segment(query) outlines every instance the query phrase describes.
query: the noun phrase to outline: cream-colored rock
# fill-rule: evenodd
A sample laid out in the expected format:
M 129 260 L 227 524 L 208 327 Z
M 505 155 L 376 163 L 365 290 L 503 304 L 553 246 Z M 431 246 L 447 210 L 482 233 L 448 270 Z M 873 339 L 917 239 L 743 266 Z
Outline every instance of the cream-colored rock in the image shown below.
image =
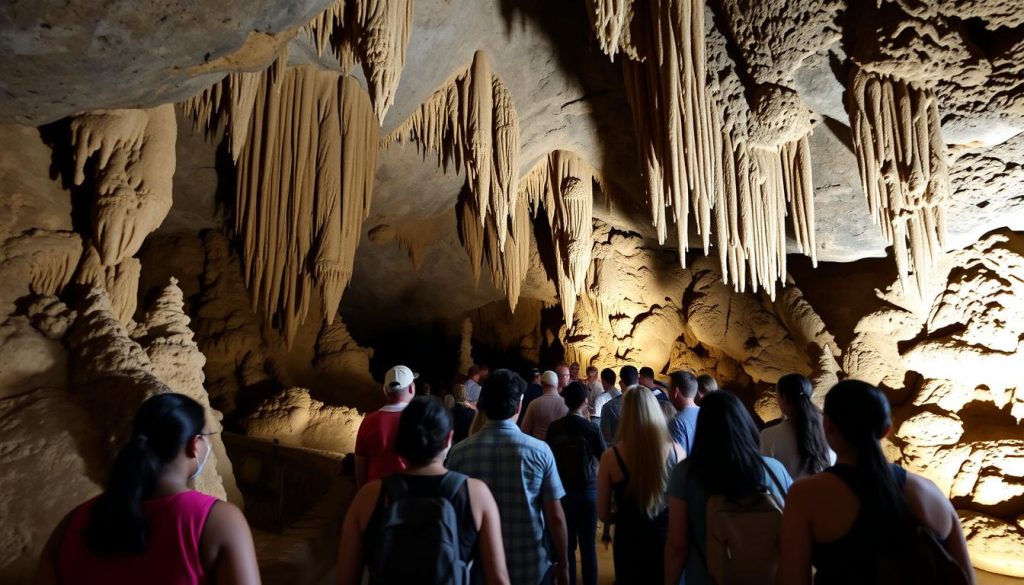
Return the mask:
M 972 562 L 978 568 L 994 573 L 1016 577 L 1024 577 L 1024 555 L 1019 554 L 1024 548 L 1024 531 L 1018 527 L 993 517 L 966 510 L 958 510 Z
M 246 432 L 248 436 L 294 446 L 349 454 L 354 451 L 356 435 L 363 416 L 356 410 L 345 407 L 332 407 L 311 398 L 307 389 L 292 388 L 262 403 L 258 409 L 246 422 Z
M 915 415 L 902 423 L 897 432 L 899 436 L 904 437 L 906 441 L 912 444 L 937 446 L 942 445 L 954 445 L 960 440 L 964 433 L 962 421 L 952 416 L 944 416 L 925 411 Z
M 106 461 L 110 454 L 103 451 L 101 440 L 88 413 L 78 406 L 62 388 L 41 388 L 0 400 L 0 443 L 3 447 L 0 463 L 0 513 L 5 520 L 0 535 L 0 580 L 6 583 L 24 583 L 31 582 L 40 553 L 50 534 L 64 516 L 79 504 L 100 492 L 105 481 Z
M 171 207 L 177 127 L 173 106 L 169 104 L 149 110 L 119 110 L 99 111 L 77 116 L 71 122 L 72 142 L 75 147 L 75 185 L 82 185 L 85 181 L 86 166 L 92 161 L 95 171 L 93 179 L 96 195 L 91 207 L 92 234 L 103 266 L 114 266 L 137 253 L 147 235 L 159 227 Z
M 1024 495 L 1024 440 L 1006 439 L 995 441 L 980 441 L 969 444 L 971 451 L 966 461 L 960 468 L 955 478 L 950 497 L 968 497 L 972 501 L 984 506 L 994 506 Z
M 317 355 L 314 362 L 320 378 L 320 387 L 333 388 L 334 392 L 327 396 L 325 391 L 319 394 L 334 405 L 343 404 L 368 410 L 379 407 L 382 399 L 380 384 L 375 381 L 370 373 L 370 360 L 373 355 L 373 350 L 359 346 L 352 338 L 342 320 L 338 317 L 333 324 L 323 326 L 317 341 Z
M 33 389 L 43 387 L 62 388 L 66 387 L 68 378 L 67 367 L 67 352 L 59 342 L 37 330 L 25 316 L 12 316 L 0 323 L 0 398 L 15 396 Z

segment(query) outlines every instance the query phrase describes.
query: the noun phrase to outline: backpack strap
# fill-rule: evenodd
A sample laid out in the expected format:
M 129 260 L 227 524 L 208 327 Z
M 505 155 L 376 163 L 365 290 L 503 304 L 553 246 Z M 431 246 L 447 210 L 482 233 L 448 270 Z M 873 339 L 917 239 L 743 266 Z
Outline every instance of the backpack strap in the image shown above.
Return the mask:
M 463 485 L 467 483 L 469 477 L 464 474 L 452 471 L 448 471 L 442 479 L 439 485 L 438 492 L 438 496 L 449 500 L 453 500 L 456 494 L 461 490 Z
M 386 494 L 387 498 L 387 506 L 408 496 L 409 492 L 408 486 L 402 473 L 396 473 L 383 479 L 381 490 L 382 495 Z
M 769 463 L 762 457 L 762 462 L 766 471 L 772 482 L 778 489 L 780 497 L 784 500 L 786 496 L 787 491 L 782 484 L 782 483 L 772 469 Z M 766 486 L 769 487 L 769 491 L 771 486 Z
M 629 476 L 629 472 L 623 459 L 616 445 L 612 447 L 612 448 L 623 475 L 623 478 L 628 480 Z

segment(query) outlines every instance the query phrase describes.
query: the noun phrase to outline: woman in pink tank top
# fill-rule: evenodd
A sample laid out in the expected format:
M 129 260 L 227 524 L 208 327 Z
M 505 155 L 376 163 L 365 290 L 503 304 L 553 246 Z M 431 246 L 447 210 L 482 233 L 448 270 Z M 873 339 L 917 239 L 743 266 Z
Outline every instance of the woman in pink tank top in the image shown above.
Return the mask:
M 154 396 L 143 403 L 136 414 L 131 438 L 116 456 L 105 492 L 73 509 L 55 529 L 42 553 L 35 581 L 39 584 L 87 585 L 143 583 L 147 585 L 260 584 L 252 537 L 247 524 L 238 507 L 191 489 L 188 484 L 202 472 L 211 451 L 203 406 L 183 395 L 170 393 Z

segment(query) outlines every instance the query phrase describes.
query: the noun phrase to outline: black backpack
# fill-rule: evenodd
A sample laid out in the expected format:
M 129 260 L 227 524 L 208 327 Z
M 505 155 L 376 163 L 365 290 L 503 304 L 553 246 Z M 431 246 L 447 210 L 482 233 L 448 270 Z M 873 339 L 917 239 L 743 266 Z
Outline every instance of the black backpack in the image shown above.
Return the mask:
M 564 486 L 568 489 L 580 489 L 585 487 L 596 479 L 597 471 L 596 459 L 591 456 L 589 443 L 585 437 L 578 433 L 565 432 L 549 438 L 549 443 L 554 456 L 558 472 Z
M 393 585 L 411 583 L 427 585 L 468 585 L 470 581 L 471 562 L 462 561 L 459 530 L 460 522 L 451 500 L 468 480 L 466 475 L 449 471 L 442 480 L 436 496 L 418 497 L 410 495 L 406 481 L 401 473 L 383 479 L 381 490 L 386 495 L 388 504 L 380 526 L 370 565 L 370 583 L 374 585 Z

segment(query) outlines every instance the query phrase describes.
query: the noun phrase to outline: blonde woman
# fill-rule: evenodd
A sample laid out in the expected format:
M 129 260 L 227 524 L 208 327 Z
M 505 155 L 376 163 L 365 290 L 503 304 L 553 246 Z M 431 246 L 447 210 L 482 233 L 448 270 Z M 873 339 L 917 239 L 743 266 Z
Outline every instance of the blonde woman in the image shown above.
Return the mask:
M 597 511 L 602 522 L 616 524 L 613 553 L 617 583 L 663 583 L 663 557 L 668 523 L 666 493 L 669 476 L 676 463 L 685 457 L 683 449 L 671 439 L 663 413 L 651 391 L 641 386 L 633 386 L 624 393 L 615 447 L 604 452 L 601 458 L 598 477 Z M 613 496 L 616 512 L 612 512 Z

